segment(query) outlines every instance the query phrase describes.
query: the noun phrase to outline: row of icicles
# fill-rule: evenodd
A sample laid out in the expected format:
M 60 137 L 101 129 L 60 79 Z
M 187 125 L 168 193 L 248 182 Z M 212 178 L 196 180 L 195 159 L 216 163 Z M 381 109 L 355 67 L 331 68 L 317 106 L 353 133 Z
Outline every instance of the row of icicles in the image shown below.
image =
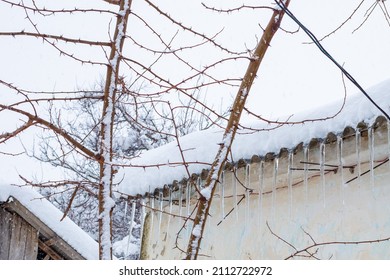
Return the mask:
M 169 215 L 167 233 L 169 230 L 169 225 L 172 217 L 188 217 L 191 215 L 194 205 L 188 204 L 196 190 L 189 184 L 178 184 L 178 190 L 172 192 L 172 188 L 168 188 L 168 195 L 161 190 L 149 198 L 148 209 L 156 212 L 157 216 L 151 214 L 151 229 L 157 224 L 159 236 L 162 223 L 163 215 Z M 239 214 L 239 205 L 245 209 L 245 216 L 248 221 L 251 207 L 250 200 L 245 198 L 256 193 L 249 187 L 250 183 L 251 165 L 247 164 L 245 168 L 245 178 L 243 183 L 245 187 L 245 194 L 238 194 L 238 188 L 242 187 L 238 183 L 234 176 L 232 176 L 233 194 L 234 203 L 237 207 L 233 209 L 225 209 L 225 174 L 223 173 L 220 181 L 218 193 L 221 199 L 219 200 L 221 212 L 221 223 L 228 215 L 235 215 L 238 220 Z M 319 162 L 317 163 L 320 180 L 320 185 L 322 193 L 323 206 L 326 207 L 326 189 L 325 176 L 328 171 L 327 167 L 337 168 L 337 172 L 340 172 L 341 202 L 345 204 L 344 195 L 344 190 L 346 185 L 349 181 L 345 181 L 343 161 L 343 151 L 344 141 L 342 135 L 337 135 L 337 165 L 327 165 L 325 161 L 326 146 L 325 141 L 321 142 L 319 148 Z M 369 170 L 363 173 L 361 167 L 361 133 L 355 133 L 356 153 L 356 164 L 354 168 L 356 171 L 356 179 L 367 173 L 370 174 L 369 184 L 373 189 L 375 185 L 375 161 L 374 128 L 368 127 L 368 132 Z M 307 202 L 308 196 L 309 181 L 311 176 L 311 171 L 309 160 L 309 148 L 307 144 L 303 148 L 303 178 L 302 182 L 305 196 L 305 202 Z M 288 155 L 287 178 L 287 184 L 290 213 L 292 213 L 293 201 L 293 178 L 292 174 L 296 170 L 293 165 L 294 159 L 294 153 L 289 150 Z M 277 180 L 279 172 L 279 157 L 274 158 L 272 181 L 272 206 L 271 215 L 275 217 L 275 208 L 277 193 Z M 262 158 L 259 163 L 259 180 L 257 194 L 263 194 L 264 186 L 264 168 L 265 162 Z M 189 237 L 191 230 L 191 223 L 187 223 L 185 227 L 186 236 Z M 258 195 L 258 207 L 262 210 L 263 202 L 263 195 Z M 390 129 L 387 129 L 388 151 L 390 156 Z M 198 177 L 196 185 L 202 187 L 204 182 Z M 173 204 L 177 205 L 178 213 L 173 213 Z M 388 155 L 386 160 L 381 160 L 382 164 L 388 161 Z

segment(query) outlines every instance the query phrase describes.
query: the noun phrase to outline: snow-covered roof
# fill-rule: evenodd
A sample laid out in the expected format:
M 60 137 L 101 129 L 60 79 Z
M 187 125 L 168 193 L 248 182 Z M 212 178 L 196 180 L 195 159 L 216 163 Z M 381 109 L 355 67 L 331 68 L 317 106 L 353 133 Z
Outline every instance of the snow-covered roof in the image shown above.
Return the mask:
M 43 223 L 52 230 L 82 256 L 86 259 L 99 259 L 98 255 L 99 251 L 98 247 L 98 243 L 72 221 L 67 217 L 61 221 L 63 213 L 47 200 L 38 193 L 30 188 L 26 187 L 21 188 L 19 187 L 4 185 L 0 185 L 0 204 L 6 202 L 11 202 L 13 198 L 17 200 Z
M 341 132 L 348 126 L 355 127 L 361 121 L 371 124 L 381 112 L 361 94 L 357 93 L 348 97 L 342 111 L 333 118 L 321 121 L 310 121 L 293 125 L 284 125 L 276 129 L 268 130 L 276 125 L 262 123 L 245 125 L 261 130 L 257 132 L 241 131 L 237 134 L 232 147 L 232 153 L 234 160 L 249 159 L 254 155 L 264 155 L 279 152 L 281 148 L 293 148 L 301 143 L 309 143 L 312 138 L 325 138 L 330 131 L 336 134 Z M 118 191 L 131 195 L 143 194 L 162 187 L 166 184 L 170 184 L 175 180 L 179 181 L 188 176 L 182 162 L 182 156 L 175 141 L 158 148 L 144 152 L 141 156 L 131 161 L 131 165 L 136 166 L 122 168 L 117 175 L 118 180 L 122 180 L 119 185 Z M 223 130 L 214 128 L 190 134 L 180 138 L 180 143 L 186 162 L 190 163 L 188 167 L 190 174 L 199 173 L 203 170 L 210 166 L 202 163 L 212 163 L 219 147 L 218 143 L 222 140 Z M 280 118 L 280 121 L 299 121 L 325 118 L 336 114 L 343 104 L 342 100 L 334 103 L 285 118 Z M 373 100 L 387 112 L 390 112 L 390 80 L 387 80 L 367 90 Z

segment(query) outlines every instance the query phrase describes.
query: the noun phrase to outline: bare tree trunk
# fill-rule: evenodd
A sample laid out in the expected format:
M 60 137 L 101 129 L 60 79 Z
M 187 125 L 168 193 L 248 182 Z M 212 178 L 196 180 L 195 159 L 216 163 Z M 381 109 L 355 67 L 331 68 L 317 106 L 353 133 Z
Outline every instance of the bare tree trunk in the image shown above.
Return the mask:
M 113 125 L 115 114 L 116 90 L 119 79 L 119 68 L 125 37 L 128 18 L 132 0 L 120 0 L 120 10 L 117 17 L 115 32 L 112 44 L 106 76 L 106 80 L 104 92 L 104 98 L 101 129 L 100 172 L 99 194 L 98 198 L 99 204 L 99 259 L 112 259 L 112 212 L 115 204 L 112 198 L 113 169 L 112 167 Z
M 199 252 L 202 237 L 203 237 L 205 226 L 213 196 L 222 171 L 223 167 L 226 162 L 237 130 L 241 115 L 245 105 L 248 94 L 255 78 L 261 62 L 267 50 L 274 35 L 278 29 L 282 20 L 284 13 L 281 9 L 275 9 L 271 18 L 253 54 L 250 62 L 235 99 L 229 119 L 219 150 L 211 167 L 204 187 L 201 192 L 198 207 L 193 226 L 193 230 L 188 243 L 186 260 L 197 259 Z M 290 0 L 284 0 L 283 2 L 286 7 L 290 4 Z

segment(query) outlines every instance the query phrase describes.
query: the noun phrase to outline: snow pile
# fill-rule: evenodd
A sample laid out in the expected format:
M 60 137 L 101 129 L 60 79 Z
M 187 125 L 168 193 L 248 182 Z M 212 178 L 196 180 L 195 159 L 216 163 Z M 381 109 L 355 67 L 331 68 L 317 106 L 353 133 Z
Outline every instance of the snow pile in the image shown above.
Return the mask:
M 5 202 L 11 197 L 15 198 L 25 207 L 71 246 L 86 259 L 99 259 L 99 254 L 98 243 L 72 221 L 67 217 L 62 221 L 60 221 L 63 215 L 63 213 L 38 193 L 30 188 L 26 187 L 22 188 L 4 185 L 0 185 L 0 203 Z
M 313 138 L 325 138 L 329 132 L 339 133 L 343 131 L 346 126 L 354 127 L 360 122 L 372 123 L 381 112 L 360 93 L 348 97 L 342 112 L 335 117 L 326 120 L 293 125 L 284 125 L 276 129 L 254 132 L 240 130 L 236 136 L 232 149 L 233 160 L 249 159 L 254 155 L 264 155 L 269 152 L 279 152 L 281 148 L 293 148 L 301 142 L 307 143 Z M 127 167 L 120 169 L 116 179 L 121 180 L 118 188 L 120 192 L 131 195 L 142 194 L 171 183 L 175 180 L 180 180 L 187 176 L 187 172 L 182 163 L 181 154 L 175 141 L 161 147 L 145 152 L 138 158 L 132 160 L 130 164 L 135 167 Z M 219 147 L 218 143 L 222 141 L 223 129 L 210 129 L 193 133 L 180 138 L 180 144 L 184 152 L 184 156 L 188 164 L 189 173 L 199 173 L 213 162 Z M 282 121 L 298 121 L 324 118 L 335 115 L 340 109 L 343 102 L 339 101 L 320 108 L 308 111 L 289 117 L 278 119 Z M 373 100 L 387 112 L 390 112 L 390 79 L 367 90 Z M 271 129 L 276 125 L 262 124 L 245 124 L 245 126 L 257 129 Z

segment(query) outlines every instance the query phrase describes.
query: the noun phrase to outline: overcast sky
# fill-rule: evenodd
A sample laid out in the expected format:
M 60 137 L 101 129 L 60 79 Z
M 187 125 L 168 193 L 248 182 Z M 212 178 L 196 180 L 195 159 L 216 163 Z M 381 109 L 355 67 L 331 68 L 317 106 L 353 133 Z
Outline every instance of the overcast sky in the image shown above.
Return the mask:
M 303 44 L 309 40 L 302 31 L 294 34 L 279 31 L 274 39 L 263 63 L 249 99 L 250 108 L 267 117 L 278 117 L 292 114 L 342 98 L 344 94 L 340 71 L 323 56 L 313 44 Z M 57 51 L 40 40 L 33 38 L 8 38 L 0 36 L 0 79 L 14 84 L 21 88 L 35 90 L 70 90 L 92 87 L 105 76 L 105 67 L 86 66 L 65 57 L 60 57 Z M 365 19 L 365 13 L 376 0 L 365 1 L 360 9 L 342 29 L 322 42 L 326 49 L 366 88 L 390 77 L 390 30 L 389 23 L 378 5 L 362 28 L 352 33 Z M 215 14 L 203 8 L 200 1 L 179 1 L 168 0 L 155 2 L 163 2 L 162 7 L 179 20 L 207 34 L 213 34 L 223 28 L 223 32 L 217 40 L 236 49 L 254 48 L 257 38 L 261 36 L 261 30 L 258 24 L 265 26 L 269 18 L 269 11 L 245 11 L 224 16 Z M 347 19 L 361 1 L 317 0 L 291 0 L 290 10 L 319 38 L 330 32 Z M 99 14 L 88 16 L 81 14 L 39 19 L 38 23 L 42 32 L 62 34 L 71 37 L 80 37 L 92 40 L 107 40 L 111 17 Z M 0 156 L 0 164 L 2 171 L 0 182 L 13 182 L 18 172 L 25 172 L 27 176 L 36 173 L 38 177 L 43 170 L 36 161 L 20 158 Z M 31 25 L 25 17 L 24 11 L 0 1 L 0 32 L 28 30 L 33 31 Z M 176 32 L 177 28 L 171 29 L 172 25 L 163 21 L 141 0 L 133 0 L 133 10 L 155 25 L 162 34 L 167 34 L 167 38 Z M 95 8 L 112 7 L 102 1 L 93 0 L 40 1 L 36 0 L 36 4 L 52 8 L 90 7 Z M 243 4 L 252 5 L 266 4 L 271 1 L 252 1 L 214 0 L 204 2 L 217 7 L 228 8 Z M 104 54 L 101 50 L 88 47 L 73 49 L 66 47 L 83 57 L 104 61 Z M 208 94 L 213 102 L 226 102 L 231 101 L 235 93 L 233 89 L 229 92 L 221 91 L 214 87 Z M 130 20 L 128 31 L 148 43 L 145 27 L 136 21 Z M 20 142 L 32 144 L 25 139 L 32 139 L 32 135 L 26 134 L 22 140 L 12 141 L 6 147 L 0 146 L 1 151 L 22 151 Z M 245 73 L 246 63 L 238 63 L 222 70 L 228 75 L 239 75 Z M 193 64 L 200 65 L 211 59 L 212 52 L 197 52 L 192 57 Z M 0 122 L 0 132 L 16 127 L 16 119 L 1 117 Z M 127 44 L 127 56 L 136 56 L 140 60 L 150 61 L 151 57 L 142 57 L 142 53 Z M 162 66 L 173 78 L 180 75 L 179 70 L 169 64 Z M 297 27 L 290 19 L 285 18 L 282 27 L 293 32 Z M 10 97 L 10 92 L 4 87 L 0 87 L 2 101 Z M 348 83 L 348 95 L 358 91 Z

